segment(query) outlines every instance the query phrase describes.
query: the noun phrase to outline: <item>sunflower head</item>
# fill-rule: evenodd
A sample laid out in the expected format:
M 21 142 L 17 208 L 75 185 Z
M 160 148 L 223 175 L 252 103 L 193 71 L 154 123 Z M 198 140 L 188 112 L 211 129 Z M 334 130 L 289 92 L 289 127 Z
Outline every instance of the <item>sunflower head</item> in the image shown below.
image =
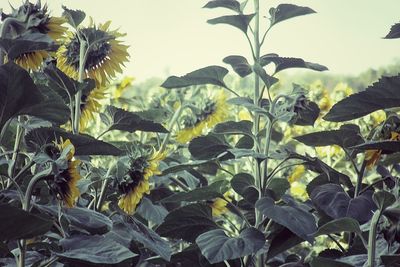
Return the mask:
M 161 174 L 158 168 L 160 162 L 165 158 L 166 154 L 165 152 L 153 152 L 153 154 L 149 155 L 133 157 L 130 158 L 130 163 L 128 169 L 123 177 L 114 179 L 114 184 L 120 196 L 119 200 L 118 205 L 125 213 L 129 214 L 133 214 L 135 211 L 137 206 L 143 197 L 144 194 L 150 193 L 150 189 L 149 178 L 155 175 Z
M 226 96 L 222 90 L 217 96 L 212 99 L 206 99 L 201 108 L 191 116 L 185 116 L 183 122 L 185 128 L 178 132 L 176 138 L 178 142 L 182 143 L 186 143 L 190 141 L 194 138 L 200 136 L 205 129 L 210 129 L 227 118 L 228 114 L 228 105 L 226 101 Z
M 79 190 L 77 187 L 77 183 L 81 178 L 78 168 L 81 161 L 73 159 L 75 153 L 75 149 L 69 139 L 65 140 L 61 139 L 60 142 L 54 142 L 54 144 L 47 147 L 45 152 L 52 158 L 54 159 L 58 158 L 64 154 L 66 162 L 65 167 L 59 169 L 51 178 L 52 178 L 49 182 L 52 191 L 56 194 L 57 198 L 65 204 L 69 208 L 74 206 L 76 201 L 80 194 Z
M 79 68 L 80 64 L 80 52 L 82 39 L 86 44 L 86 54 L 85 63 L 83 67 L 87 77 L 95 80 L 98 86 L 104 86 L 108 83 L 110 78 L 114 78 L 116 74 L 122 72 L 122 67 L 128 60 L 129 55 L 127 51 L 128 46 L 122 44 L 119 38 L 125 35 L 113 30 L 109 30 L 110 20 L 104 24 L 97 25 L 96 27 L 92 22 L 89 27 L 78 29 L 76 33 L 69 32 L 64 43 L 57 52 L 57 67 L 74 79 L 78 79 Z
M 118 83 L 116 85 L 114 93 L 114 98 L 117 99 L 121 97 L 122 95 L 126 90 L 128 88 L 131 86 L 134 79 L 133 77 L 125 77 Z
M 294 169 L 291 175 L 288 177 L 288 181 L 291 183 L 298 181 L 304 175 L 305 171 L 305 166 L 303 165 L 297 165 Z
M 228 210 L 228 208 L 226 207 L 228 203 L 227 201 L 231 202 L 233 198 L 231 193 L 229 191 L 223 194 L 224 198 L 217 198 L 215 199 L 209 204 L 212 209 L 212 215 L 216 217 L 226 213 Z
M 106 97 L 106 92 L 107 88 L 105 87 L 96 87 L 98 88 L 93 88 L 89 90 L 85 90 L 82 92 L 80 110 L 81 110 L 80 123 L 79 131 L 84 131 L 87 127 L 90 121 L 94 121 L 95 119 L 95 113 L 99 112 L 100 109 L 102 105 L 101 104 L 101 100 L 105 99 Z
M 13 9 L 11 14 L 2 14 L 1 18 L 3 21 L 8 18 L 14 18 L 17 22 L 10 24 L 5 37 L 14 39 L 22 37 L 28 34 L 37 34 L 48 35 L 51 39 L 48 40 L 56 41 L 60 39 L 68 28 L 61 25 L 67 21 L 63 18 L 59 17 L 53 17 L 49 16 L 47 7 L 46 5 L 42 6 L 39 0 L 36 4 L 34 4 L 27 1 L 17 9 Z M 49 55 L 47 50 L 38 50 L 36 51 L 26 52 L 17 57 L 15 61 L 17 64 L 26 69 L 37 70 Z

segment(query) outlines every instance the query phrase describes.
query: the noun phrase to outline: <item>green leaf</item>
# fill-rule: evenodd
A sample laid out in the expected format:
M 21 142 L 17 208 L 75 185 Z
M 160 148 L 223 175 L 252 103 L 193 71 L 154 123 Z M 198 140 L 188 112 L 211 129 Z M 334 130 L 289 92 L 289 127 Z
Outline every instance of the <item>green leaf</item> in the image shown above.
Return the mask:
M 26 33 L 19 37 L 14 39 L 4 38 L 0 38 L 0 47 L 6 50 L 7 56 L 10 60 L 14 60 L 20 56 L 26 54 L 41 50 L 48 51 L 55 51 L 58 49 L 58 45 L 54 43 L 53 39 L 50 38 L 47 34 L 35 33 Z
M 79 89 L 80 87 L 79 82 L 72 79 L 56 67 L 55 64 L 48 64 L 44 69 L 44 73 L 49 83 L 49 86 L 54 90 L 56 89 L 65 99 L 69 101 L 69 96 L 73 97 Z
M 243 78 L 247 76 L 253 72 L 252 69 L 251 65 L 250 65 L 245 57 L 236 55 L 232 55 L 232 56 L 225 57 L 223 60 L 223 62 L 229 64 L 238 75 Z
M 162 124 L 141 118 L 140 116 L 132 112 L 126 111 L 120 108 L 112 106 L 106 106 L 106 113 L 110 119 L 108 126 L 109 130 L 117 130 L 126 131 L 132 133 L 138 131 L 168 133 L 168 131 Z
M 286 192 L 290 187 L 290 184 L 286 178 L 269 178 L 273 180 L 271 180 L 267 188 L 267 189 L 272 196 L 274 200 L 279 200 Z
M 387 154 L 400 151 L 400 141 L 371 141 L 364 143 L 351 147 L 351 149 L 360 150 L 364 151 L 367 150 L 382 150 L 382 154 Z
M 385 266 L 398 267 L 400 266 L 400 255 L 398 254 L 396 255 L 381 255 L 380 257 Z
M 26 134 L 24 138 L 27 145 L 30 151 L 35 151 L 39 150 L 44 146 L 55 141 L 59 141 L 61 137 L 64 140 L 69 139 L 75 148 L 75 155 L 110 155 L 117 156 L 122 154 L 122 151 L 112 145 L 102 141 L 96 139 L 88 135 L 80 134 L 82 135 L 77 135 L 67 132 L 63 129 L 54 127 L 49 128 L 44 127 L 31 130 Z
M 304 108 L 296 110 L 295 109 L 296 114 L 290 122 L 296 125 L 305 126 L 313 126 L 315 122 L 319 116 L 320 110 L 318 104 L 312 101 L 307 101 Z
M 214 135 L 209 135 L 205 136 L 202 136 L 194 139 L 190 142 L 188 147 L 189 151 L 194 158 L 200 160 L 205 160 L 216 157 L 225 152 L 226 152 L 229 146 L 225 141 L 219 138 Z
M 49 218 L 42 215 L 30 213 L 19 208 L 3 203 L 5 204 L 0 204 L 0 241 L 32 238 L 45 233 L 49 231 L 53 225 L 53 221 Z
M 167 237 L 175 239 L 182 239 L 189 242 L 194 242 L 197 237 L 201 234 L 210 230 L 218 228 L 215 222 L 213 221 L 211 208 L 207 205 L 199 203 L 194 204 L 190 204 L 176 209 L 172 211 L 166 216 L 164 221 L 156 230 L 157 233 L 164 237 Z
M 259 193 L 255 185 L 254 177 L 251 175 L 247 173 L 237 173 L 231 180 L 231 185 L 233 190 L 240 195 L 246 200 L 251 203 L 255 203 L 257 201 Z
M 315 234 L 315 238 L 316 236 L 332 234 L 344 232 L 352 232 L 356 233 L 361 234 L 362 232 L 360 228 L 360 224 L 355 219 L 351 218 L 341 218 L 329 222 L 321 226 Z
M 211 200 L 218 197 L 222 198 L 224 193 L 229 190 L 229 182 L 225 180 L 221 180 L 213 183 L 207 186 L 197 188 L 191 191 L 185 192 L 180 192 L 163 199 L 161 201 L 165 203 L 170 202 L 181 202 L 183 201 L 188 202 L 192 202 L 206 200 Z
M 285 20 L 299 16 L 316 13 L 313 9 L 306 7 L 299 6 L 292 4 L 281 4 L 274 8 L 270 8 L 269 12 L 271 16 L 270 21 L 271 19 L 271 26 L 275 25 L 276 24 Z
M 217 134 L 235 135 L 239 135 L 241 134 L 246 135 L 251 137 L 253 136 L 252 131 L 253 124 L 251 121 L 244 120 L 237 122 L 233 121 L 229 121 L 217 124 L 212 131 Z
M 229 152 L 233 155 L 235 159 L 239 159 L 245 157 L 252 157 L 261 161 L 265 160 L 267 157 L 265 154 L 256 152 L 254 150 L 250 149 L 243 149 L 233 148 L 226 150 Z
M 138 208 L 137 208 L 136 212 L 145 219 L 156 224 L 161 224 L 168 213 L 167 209 L 160 205 L 153 204 L 151 200 L 149 198 L 143 197 Z
M 226 260 L 240 258 L 249 255 L 254 254 L 264 246 L 265 242 L 264 234 L 255 228 L 247 228 L 242 231 L 238 237 L 228 237 L 222 229 L 211 230 L 211 231 L 204 233 L 197 237 L 196 242 L 200 249 L 202 254 L 204 255 L 211 264 L 222 262 Z
M 238 15 L 233 15 L 223 16 L 208 20 L 207 22 L 210 24 L 214 25 L 219 24 L 226 24 L 230 25 L 239 29 L 246 34 L 247 32 L 248 27 L 255 14 L 251 14 L 247 15 L 240 14 Z
M 280 56 L 276 54 L 271 53 L 263 56 L 261 56 L 260 61 L 261 66 L 263 67 L 271 63 L 275 63 L 275 69 L 274 73 L 277 73 L 283 70 L 291 68 L 304 68 L 316 71 L 324 71 L 328 70 L 328 68 L 322 65 L 315 63 L 307 62 L 300 58 L 284 57 L 280 57 Z
M 80 10 L 73 10 L 69 9 L 65 6 L 62 6 L 63 10 L 64 10 L 62 16 L 66 18 L 67 19 L 69 24 L 76 29 L 82 23 L 86 16 L 85 12 L 84 12 Z
M 327 267 L 351 267 L 354 265 L 349 265 L 349 264 L 337 261 L 336 261 L 333 259 L 326 258 L 320 257 L 316 257 L 310 262 L 311 267 L 318 267 L 322 266 Z
M 383 211 L 394 203 L 396 202 L 396 197 L 392 194 L 389 192 L 382 190 L 374 193 L 372 197 L 373 199 L 373 200 L 380 210 Z
M 310 197 L 312 201 L 315 206 L 333 219 L 337 219 L 341 218 L 348 217 L 355 219 L 360 223 L 364 223 L 370 220 L 376 207 L 372 200 L 372 191 L 367 191 L 360 195 L 355 198 L 351 198 L 343 189 L 340 185 L 328 183 L 317 187 L 312 191 Z
M 387 39 L 391 39 L 400 38 L 400 23 L 397 23 L 395 24 L 391 27 L 390 32 L 383 38 Z
M 240 149 L 252 149 L 254 146 L 254 138 L 250 137 L 246 135 L 244 137 L 243 135 L 235 145 L 235 148 Z
M 267 256 L 268 259 L 271 259 L 277 255 L 288 250 L 293 247 L 303 242 L 303 239 L 293 233 L 286 228 L 282 228 L 284 229 L 278 233 L 274 236 L 270 242 L 271 245 L 270 245 Z
M 227 87 L 223 80 L 228 72 L 228 70 L 222 67 L 218 66 L 209 66 L 192 72 L 180 77 L 174 76 L 169 77 L 161 86 L 167 89 L 187 87 L 197 85 L 204 85 L 208 84 L 215 85 L 222 87 L 227 88 Z
M 135 219 L 130 223 L 114 223 L 113 229 L 107 235 L 107 237 L 110 237 L 117 242 L 128 247 L 130 246 L 131 241 L 135 241 L 141 243 L 145 247 L 159 255 L 164 259 L 168 261 L 170 260 L 172 251 L 169 243 L 152 230 L 139 221 Z
M 381 79 L 370 86 L 365 90 L 354 94 L 340 101 L 333 106 L 329 112 L 325 115 L 324 119 L 329 121 L 338 122 L 346 121 L 362 117 L 375 111 L 380 110 L 397 107 L 400 107 L 400 75 L 389 77 L 383 76 Z
M 249 111 L 257 113 L 264 115 L 268 115 L 269 113 L 267 110 L 260 107 L 254 104 L 253 100 L 249 98 L 245 97 L 234 97 L 236 98 L 232 98 L 227 101 L 230 104 L 244 107 L 248 109 Z
M 254 72 L 262 79 L 265 85 L 269 88 L 273 85 L 279 81 L 278 79 L 274 77 L 267 74 L 265 70 L 261 65 L 257 63 L 253 67 Z
M 315 219 L 313 215 L 299 206 L 294 202 L 289 202 L 287 206 L 276 205 L 273 199 L 268 197 L 260 198 L 256 203 L 256 208 L 263 213 L 266 217 L 283 226 L 287 228 L 298 236 L 312 244 L 314 240 L 313 235 L 317 230 Z
M 69 224 L 78 228 L 78 229 L 82 229 L 92 234 L 103 234 L 108 232 L 112 227 L 112 221 L 106 216 L 100 213 L 86 208 L 75 207 L 73 208 L 68 208 L 63 210 L 63 217 L 67 220 Z M 58 218 L 59 210 L 57 206 L 52 206 L 36 205 L 37 208 L 46 212 L 56 218 Z
M 0 66 L 0 130 L 8 120 L 19 115 L 32 115 L 37 116 L 43 119 L 56 120 L 61 117 L 61 121 L 65 122 L 62 107 L 58 114 L 54 114 L 54 106 L 59 107 L 59 104 L 50 105 L 47 97 L 41 94 L 41 93 L 33 82 L 27 71 L 12 62 L 7 63 L 7 64 Z
M 302 143 L 306 145 L 314 147 L 325 146 L 337 145 L 343 147 L 341 148 L 346 148 L 358 145 L 364 142 L 364 140 L 361 135 L 359 127 L 356 125 L 343 125 L 337 130 L 332 130 L 316 132 L 300 136 L 294 137 L 293 138 Z
M 230 9 L 239 13 L 241 12 L 240 8 L 240 4 L 238 1 L 232 0 L 212 0 L 214 1 L 210 1 L 202 8 L 210 8 L 210 9 L 222 7 L 222 8 L 226 8 Z
M 95 264 L 117 264 L 131 258 L 137 256 L 127 248 L 107 237 L 98 235 L 91 236 L 81 235 L 75 235 L 68 238 L 62 239 L 59 243 L 63 249 L 63 252 L 53 252 L 64 260 L 71 261 L 87 262 Z

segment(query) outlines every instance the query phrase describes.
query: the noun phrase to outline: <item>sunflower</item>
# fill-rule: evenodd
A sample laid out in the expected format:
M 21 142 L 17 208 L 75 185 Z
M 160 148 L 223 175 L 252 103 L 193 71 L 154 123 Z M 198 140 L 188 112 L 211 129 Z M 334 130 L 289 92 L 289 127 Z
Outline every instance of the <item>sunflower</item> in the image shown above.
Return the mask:
M 228 203 L 227 200 L 230 202 L 231 200 L 232 202 L 232 197 L 230 192 L 227 192 L 223 195 L 225 199 L 221 198 L 217 198 L 212 201 L 212 203 L 210 203 L 210 207 L 212 208 L 212 215 L 216 217 L 226 213 L 228 210 L 228 208 L 226 207 Z
M 366 166 L 368 170 L 371 170 L 374 165 L 378 162 L 381 156 L 382 152 L 382 150 L 367 150 L 365 154 Z M 392 131 L 390 135 L 391 135 L 389 140 L 394 141 L 400 141 L 400 133 Z
M 53 149 L 50 154 L 59 156 L 64 150 L 69 149 L 67 153 L 66 158 L 67 163 L 66 165 L 66 169 L 60 170 L 60 172 L 54 176 L 53 182 L 51 186 L 53 190 L 57 195 L 57 196 L 66 206 L 70 208 L 74 206 L 76 201 L 80 194 L 79 190 L 77 187 L 77 183 L 81 178 L 78 168 L 80 161 L 73 158 L 75 153 L 75 149 L 69 139 L 64 141 L 61 139 L 59 143 L 55 143 L 55 146 L 51 148 Z
M 155 152 L 149 156 L 142 156 L 131 159 L 130 165 L 129 169 L 121 181 L 116 181 L 117 189 L 121 195 L 118 202 L 118 206 L 127 214 L 133 214 L 135 211 L 137 206 L 143 197 L 144 194 L 149 194 L 150 192 L 149 178 L 155 175 L 161 174 L 158 168 L 159 164 L 166 156 L 166 152 Z
M 204 107 L 199 114 L 196 114 L 196 118 L 188 117 L 184 120 L 185 128 L 178 132 L 176 139 L 179 142 L 183 144 L 188 142 L 192 140 L 192 139 L 201 135 L 205 129 L 214 127 L 217 124 L 223 121 L 227 118 L 228 114 L 228 105 L 226 102 L 227 97 L 222 90 L 213 100 L 208 100 Z
M 288 177 L 288 181 L 291 183 L 298 181 L 302 177 L 305 172 L 305 166 L 303 165 L 297 165 L 294 169 L 292 174 Z
M 124 66 L 124 63 L 128 61 L 129 54 L 127 53 L 128 46 L 122 44 L 122 41 L 118 39 L 126 34 L 122 34 L 115 30 L 109 30 L 111 20 L 103 24 L 96 26 L 91 21 L 89 27 L 78 29 L 77 33 L 68 32 L 63 45 L 61 45 L 57 52 L 57 67 L 72 78 L 78 79 L 80 55 L 81 37 L 85 40 L 87 44 L 86 61 L 85 59 L 84 70 L 87 77 L 95 80 L 98 87 L 104 86 L 108 83 L 110 78 L 114 78 L 116 74 L 122 72 L 121 66 Z
M 89 122 L 95 119 L 94 114 L 98 112 L 100 110 L 101 106 L 101 105 L 100 101 L 106 98 L 106 89 L 108 88 L 102 87 L 98 87 L 100 88 L 95 88 L 89 92 L 83 92 L 81 98 L 81 102 L 80 109 L 81 111 L 79 130 L 81 132 L 85 130 Z
M 18 38 L 28 33 L 38 33 L 47 35 L 56 42 L 63 36 L 67 29 L 66 27 L 62 26 L 66 21 L 66 19 L 61 17 L 50 17 L 48 13 L 47 5 L 41 6 L 40 0 L 35 4 L 34 4 L 27 1 L 17 9 L 13 9 L 12 14 L 2 14 L 2 21 L 9 17 L 19 20 L 19 26 L 10 25 L 11 29 L 7 32 L 12 33 L 15 36 L 6 36 L 10 38 Z M 42 64 L 44 60 L 49 57 L 48 51 L 42 50 L 27 52 L 22 54 L 15 59 L 15 63 L 28 70 L 37 70 Z
M 133 84 L 131 83 L 135 80 L 134 79 L 133 77 L 124 77 L 121 82 L 117 84 L 114 93 L 114 98 L 116 99 L 120 98 L 125 90 Z

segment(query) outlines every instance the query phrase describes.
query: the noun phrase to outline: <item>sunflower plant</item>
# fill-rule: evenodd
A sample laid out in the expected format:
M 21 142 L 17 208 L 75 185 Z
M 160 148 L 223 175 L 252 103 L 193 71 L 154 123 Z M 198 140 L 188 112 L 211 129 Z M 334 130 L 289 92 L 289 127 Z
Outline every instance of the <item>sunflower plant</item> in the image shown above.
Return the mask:
M 249 45 L 250 59 L 240 55 L 228 55 L 222 60 L 227 66 L 207 66 L 180 76 L 169 76 L 160 86 L 136 87 L 133 76 L 117 79 L 129 57 L 123 34 L 108 21 L 96 23 L 82 11 L 64 7 L 61 16 L 53 17 L 45 4 L 26 1 L 9 13 L 1 13 L 0 52 L 0 264 L 7 266 L 271 266 L 397 266 L 399 261 L 400 239 L 399 193 L 400 107 L 399 76 L 383 77 L 363 91 L 355 92 L 343 82 L 330 89 L 320 82 L 288 86 L 282 75 L 286 69 L 301 68 L 319 72 L 328 70 L 325 66 L 294 57 L 280 56 L 265 49 L 270 32 L 298 17 L 316 13 L 312 8 L 283 3 L 269 9 L 268 15 L 260 7 L 260 1 L 211 0 L 203 8 L 228 10 L 229 14 L 208 20 L 209 24 L 235 27 Z M 394 24 L 386 39 L 400 38 L 400 24 Z

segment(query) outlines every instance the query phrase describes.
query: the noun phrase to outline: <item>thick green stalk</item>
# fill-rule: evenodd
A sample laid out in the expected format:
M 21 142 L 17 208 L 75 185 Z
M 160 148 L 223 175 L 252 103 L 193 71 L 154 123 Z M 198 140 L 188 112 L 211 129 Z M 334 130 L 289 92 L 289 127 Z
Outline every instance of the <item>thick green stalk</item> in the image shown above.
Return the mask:
M 167 145 L 171 135 L 171 132 L 173 128 L 178 120 L 183 110 L 184 109 L 188 106 L 184 105 L 182 106 L 180 106 L 175 112 L 171 120 L 168 125 L 168 131 L 169 131 L 164 138 L 159 150 L 161 151 L 165 150 L 166 146 Z
M 16 132 L 16 136 L 13 151 L 11 162 L 10 171 L 9 175 L 10 179 L 15 176 L 14 175 L 15 169 L 18 157 L 19 149 L 22 137 L 23 132 L 21 127 L 20 124 L 22 120 L 21 116 L 18 117 L 18 122 Z M 11 182 L 9 179 L 7 187 L 8 186 L 10 186 Z
M 81 103 L 82 91 L 78 91 L 75 96 L 75 108 L 73 125 L 72 129 L 74 134 L 78 134 L 79 133 L 79 129 L 81 112 Z M 83 82 L 84 78 L 86 61 L 86 56 L 85 58 L 87 45 L 86 40 L 80 39 L 80 56 L 79 65 L 78 80 L 79 82 Z
M 368 267 L 375 267 L 376 245 L 376 240 L 377 228 L 381 214 L 381 210 L 377 210 L 374 214 L 371 220 L 370 231 L 369 230 L 368 250 Z

